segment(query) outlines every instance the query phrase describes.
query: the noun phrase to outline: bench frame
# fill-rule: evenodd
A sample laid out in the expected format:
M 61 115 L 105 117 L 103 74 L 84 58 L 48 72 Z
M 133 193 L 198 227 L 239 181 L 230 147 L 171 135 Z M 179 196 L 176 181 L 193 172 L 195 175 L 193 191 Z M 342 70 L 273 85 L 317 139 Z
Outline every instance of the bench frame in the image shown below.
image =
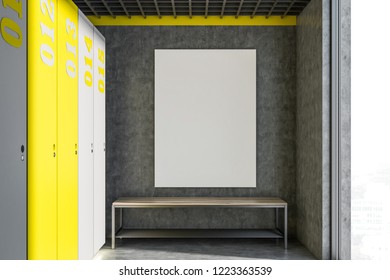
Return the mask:
M 122 230 L 123 220 L 123 209 L 126 208 L 200 208 L 198 207 L 207 208 L 271 208 L 275 209 L 275 228 L 278 229 L 279 221 L 279 208 L 284 210 L 284 232 L 276 237 L 264 236 L 261 237 L 276 238 L 284 238 L 284 246 L 287 250 L 288 228 L 287 222 L 288 220 L 288 203 L 278 198 L 267 198 L 245 197 L 122 197 L 112 203 L 112 249 L 115 249 L 115 238 L 135 238 L 132 236 L 123 236 L 118 237 L 117 234 Z M 116 231 L 116 209 L 120 209 L 119 216 L 119 229 Z M 160 236 L 164 238 L 168 236 Z M 141 236 L 144 238 L 147 236 Z

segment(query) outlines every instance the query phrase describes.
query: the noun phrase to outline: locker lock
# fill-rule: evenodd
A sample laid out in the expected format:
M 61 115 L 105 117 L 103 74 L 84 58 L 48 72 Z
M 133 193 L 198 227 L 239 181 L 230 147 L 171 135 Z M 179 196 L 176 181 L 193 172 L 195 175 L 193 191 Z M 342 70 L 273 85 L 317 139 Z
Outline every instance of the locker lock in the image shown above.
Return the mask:
M 25 150 L 24 145 L 21 145 L 21 153 L 22 153 L 21 157 L 21 161 L 24 161 L 24 155 L 23 154 Z
M 79 154 L 78 153 L 77 148 L 77 144 L 75 144 L 75 155 Z

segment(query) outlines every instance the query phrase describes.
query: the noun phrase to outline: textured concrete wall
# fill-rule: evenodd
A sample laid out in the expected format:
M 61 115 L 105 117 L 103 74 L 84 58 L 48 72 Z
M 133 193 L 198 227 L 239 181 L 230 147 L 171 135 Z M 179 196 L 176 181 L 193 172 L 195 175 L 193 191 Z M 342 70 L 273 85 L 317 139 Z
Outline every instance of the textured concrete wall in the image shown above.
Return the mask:
M 295 234 L 295 141 L 296 81 L 296 27 L 98 27 L 106 39 L 107 49 L 107 74 L 106 125 L 107 156 L 106 163 L 107 231 L 111 229 L 110 206 L 112 201 L 121 196 L 278 196 L 289 202 L 289 232 Z M 170 48 L 195 49 L 199 48 L 214 49 L 257 49 L 257 187 L 245 189 L 225 188 L 173 188 L 154 188 L 154 49 L 168 49 Z M 272 210 L 238 209 L 140 209 L 125 211 L 125 226 L 136 228 L 257 228 L 273 226 L 273 214 Z
M 312 0 L 299 17 L 297 23 L 297 122 L 297 129 L 296 133 L 297 139 L 296 155 L 297 165 L 297 187 L 296 191 L 297 213 L 297 238 L 318 258 L 327 260 L 330 256 L 330 4 L 328 0 Z
M 340 107 L 341 115 L 340 119 L 341 129 L 341 135 L 340 156 L 341 160 L 340 164 L 341 170 L 340 178 L 341 182 L 341 208 L 340 212 L 341 218 L 341 224 L 340 229 L 341 233 L 340 240 L 340 259 L 351 259 L 351 0 L 342 0 L 340 13 L 341 17 L 341 25 L 340 36 L 341 40 L 340 61 Z
M 330 175 L 331 165 L 330 160 L 331 146 L 330 142 L 331 136 L 331 100 L 330 96 L 331 86 L 331 78 L 330 74 L 331 70 L 331 11 L 330 0 L 322 0 L 322 78 L 322 259 L 330 259 L 330 254 L 331 242 L 330 238 L 331 234 L 331 184 Z

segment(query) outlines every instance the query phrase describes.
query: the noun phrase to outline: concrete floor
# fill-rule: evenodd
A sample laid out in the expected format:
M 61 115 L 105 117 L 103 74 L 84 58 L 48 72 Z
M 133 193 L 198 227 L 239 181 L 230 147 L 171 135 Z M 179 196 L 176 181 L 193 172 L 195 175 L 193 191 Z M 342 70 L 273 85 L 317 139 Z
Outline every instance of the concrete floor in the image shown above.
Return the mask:
M 316 258 L 301 244 L 295 240 L 289 240 L 289 249 L 285 250 L 282 241 L 271 239 L 124 239 L 116 241 L 116 249 L 111 249 L 111 241 L 107 240 L 106 245 L 96 254 L 95 259 L 114 260 L 147 260 L 151 259 L 184 260 L 201 260 L 254 259 L 287 260 L 311 260 Z

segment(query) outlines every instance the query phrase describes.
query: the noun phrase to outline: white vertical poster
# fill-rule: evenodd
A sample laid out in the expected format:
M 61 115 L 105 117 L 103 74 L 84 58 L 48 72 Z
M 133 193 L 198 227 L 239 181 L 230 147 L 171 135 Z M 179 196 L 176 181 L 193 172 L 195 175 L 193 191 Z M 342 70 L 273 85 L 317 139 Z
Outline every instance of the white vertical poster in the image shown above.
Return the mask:
M 155 187 L 256 187 L 256 50 L 171 50 L 155 50 Z
M 94 191 L 93 186 L 94 168 L 93 145 L 94 138 L 93 129 L 94 118 L 93 109 L 94 101 L 93 97 L 94 91 L 94 81 L 93 77 L 94 73 L 94 35 L 93 26 L 85 16 L 79 10 L 79 89 L 78 93 L 79 103 L 78 112 L 79 129 L 78 133 L 79 153 L 78 157 L 79 161 L 79 175 L 78 179 L 79 193 L 79 229 L 79 259 L 92 259 L 94 255 Z
M 105 160 L 105 82 L 105 39 L 95 27 L 94 30 L 94 99 L 94 254 L 98 251 L 105 242 Z

